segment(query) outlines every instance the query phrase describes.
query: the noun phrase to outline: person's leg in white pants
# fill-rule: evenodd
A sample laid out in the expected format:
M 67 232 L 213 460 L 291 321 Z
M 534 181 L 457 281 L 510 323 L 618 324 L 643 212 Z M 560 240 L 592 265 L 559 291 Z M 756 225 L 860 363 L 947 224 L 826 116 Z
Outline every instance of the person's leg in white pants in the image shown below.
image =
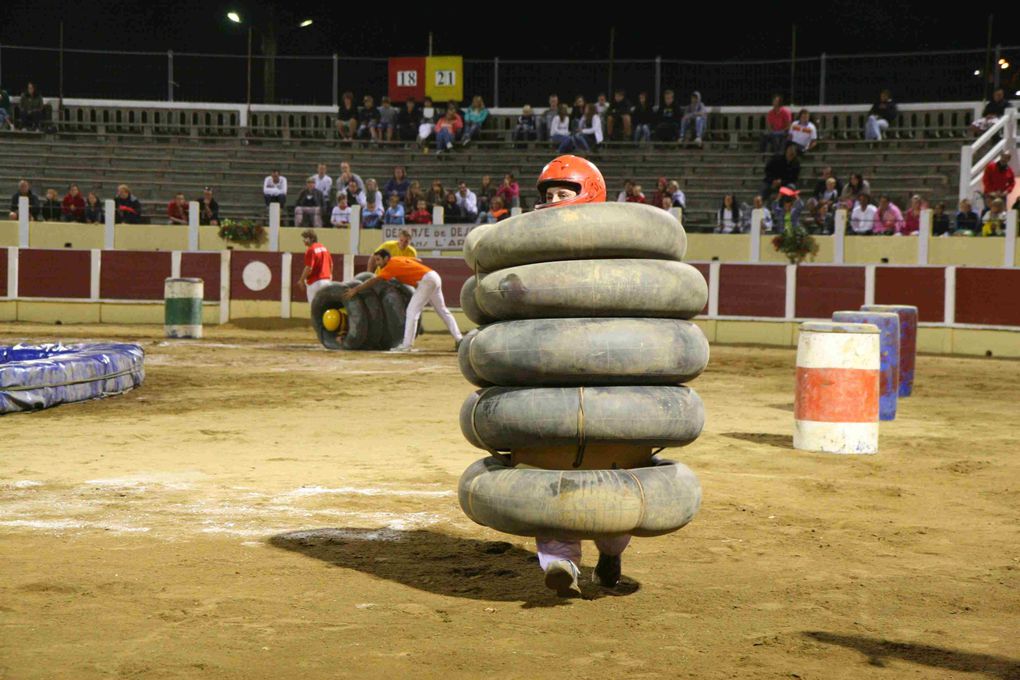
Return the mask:
M 413 346 L 419 320 L 426 303 L 430 303 L 443 321 L 454 338 L 458 342 L 462 339 L 462 335 L 452 314 L 446 307 L 442 291 L 442 280 L 436 272 L 431 271 L 422 278 L 408 305 L 406 312 L 405 329 L 403 346 L 408 348 Z
M 307 299 L 310 304 L 312 302 L 317 292 L 323 288 L 327 287 L 333 281 L 326 279 L 321 279 L 306 286 Z
M 574 574 L 578 573 L 582 553 L 580 541 L 570 540 L 563 540 L 546 537 L 536 537 L 537 552 L 540 566 L 547 573 L 550 565 L 562 560 L 570 562 L 574 568 Z M 625 550 L 631 539 L 630 535 L 621 536 L 594 540 L 601 556 L 619 557 Z M 619 577 L 619 563 L 617 559 L 615 579 Z M 616 585 L 615 581 L 608 585 L 611 587 Z M 598 576 L 598 568 L 595 575 Z

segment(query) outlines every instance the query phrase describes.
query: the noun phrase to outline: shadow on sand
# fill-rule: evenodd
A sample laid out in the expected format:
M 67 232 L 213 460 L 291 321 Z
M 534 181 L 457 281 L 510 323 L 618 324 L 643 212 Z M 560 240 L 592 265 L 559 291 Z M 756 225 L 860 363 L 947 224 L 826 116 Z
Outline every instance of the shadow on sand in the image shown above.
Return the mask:
M 764 444 L 780 448 L 789 449 L 793 450 L 793 439 L 792 435 L 783 435 L 763 433 L 729 432 L 721 434 L 722 436 L 758 444 Z
M 434 594 L 487 601 L 523 602 L 525 607 L 546 607 L 567 603 L 545 588 L 535 555 L 505 542 L 481 541 L 422 530 L 365 529 L 361 528 L 322 528 L 289 532 L 271 537 L 268 542 L 274 547 L 298 553 L 344 569 L 352 569 Z M 624 577 L 616 590 L 606 590 L 590 582 L 591 570 L 584 568 L 581 581 L 584 599 L 626 596 L 639 591 L 640 583 Z

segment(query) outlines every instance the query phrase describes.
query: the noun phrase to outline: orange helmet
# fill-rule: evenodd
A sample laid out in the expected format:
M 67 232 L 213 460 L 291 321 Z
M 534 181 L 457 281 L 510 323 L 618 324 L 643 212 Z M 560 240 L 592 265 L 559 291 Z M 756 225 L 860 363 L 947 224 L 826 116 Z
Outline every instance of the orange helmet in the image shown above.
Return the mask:
M 542 203 L 535 205 L 537 209 L 606 201 L 606 186 L 604 178 L 598 168 L 586 159 L 571 155 L 562 155 L 549 162 L 543 169 L 538 179 L 537 187 L 540 195 L 540 201 L 544 201 L 547 188 L 554 186 L 567 186 L 578 192 L 575 197 L 554 203 Z

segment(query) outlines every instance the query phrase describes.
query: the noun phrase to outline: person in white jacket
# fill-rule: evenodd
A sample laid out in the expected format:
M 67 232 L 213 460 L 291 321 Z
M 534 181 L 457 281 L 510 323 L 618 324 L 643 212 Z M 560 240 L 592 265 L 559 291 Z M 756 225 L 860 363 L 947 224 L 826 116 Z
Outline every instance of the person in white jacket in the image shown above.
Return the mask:
M 465 182 L 461 181 L 458 186 L 458 190 L 456 196 L 456 203 L 472 223 L 478 218 L 478 207 L 476 194 L 470 190 Z
M 264 179 L 263 188 L 265 203 L 267 207 L 274 202 L 280 204 L 281 208 L 281 213 L 286 204 L 287 184 L 287 179 L 281 175 L 279 170 L 274 168 L 269 176 Z
M 594 104 L 589 103 L 585 106 L 584 113 L 578 122 L 578 129 L 574 137 L 576 147 L 582 150 L 589 151 L 594 147 L 600 146 L 603 141 L 603 136 L 601 119 L 597 112 Z
M 861 193 L 858 197 L 858 201 L 852 212 L 850 221 L 851 229 L 855 234 L 864 235 L 873 233 L 875 223 L 878 218 L 878 211 L 875 205 L 870 205 L 870 196 L 866 193 Z

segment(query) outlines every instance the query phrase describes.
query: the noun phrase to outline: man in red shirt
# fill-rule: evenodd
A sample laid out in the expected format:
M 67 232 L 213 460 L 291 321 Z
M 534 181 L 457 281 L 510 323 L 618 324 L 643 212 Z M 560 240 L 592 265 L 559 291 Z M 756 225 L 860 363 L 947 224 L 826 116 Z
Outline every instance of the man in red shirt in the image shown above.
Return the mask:
M 772 101 L 772 107 L 766 115 L 766 130 L 760 141 L 760 152 L 777 153 L 781 151 L 788 136 L 792 120 L 792 113 L 790 109 L 783 106 L 783 99 L 781 95 L 775 94 Z
M 188 225 L 189 206 L 184 193 L 178 192 L 175 196 L 174 200 L 169 203 L 167 209 L 167 213 L 170 224 Z
M 401 345 L 390 350 L 396 352 L 406 352 L 413 351 L 413 345 L 420 317 L 426 303 L 430 303 L 446 325 L 458 347 L 463 337 L 453 316 L 445 305 L 440 276 L 433 270 L 414 258 L 392 256 L 389 251 L 381 249 L 373 253 L 380 268 L 374 277 L 343 293 L 344 300 L 349 300 L 359 293 L 383 281 L 388 281 L 395 278 L 402 283 L 416 288 L 406 310 L 404 339 Z
M 1015 185 L 1015 175 L 1010 165 L 1011 155 L 1010 151 L 1004 151 L 997 161 L 990 162 L 983 172 L 983 190 L 985 205 L 990 206 L 992 201 L 998 198 L 1006 200 Z
M 304 268 L 296 284 L 300 288 L 305 286 L 309 303 L 311 303 L 318 291 L 332 283 L 332 257 L 326 247 L 317 242 L 317 236 L 314 230 L 309 229 L 302 232 L 302 239 L 307 248 L 304 257 Z

